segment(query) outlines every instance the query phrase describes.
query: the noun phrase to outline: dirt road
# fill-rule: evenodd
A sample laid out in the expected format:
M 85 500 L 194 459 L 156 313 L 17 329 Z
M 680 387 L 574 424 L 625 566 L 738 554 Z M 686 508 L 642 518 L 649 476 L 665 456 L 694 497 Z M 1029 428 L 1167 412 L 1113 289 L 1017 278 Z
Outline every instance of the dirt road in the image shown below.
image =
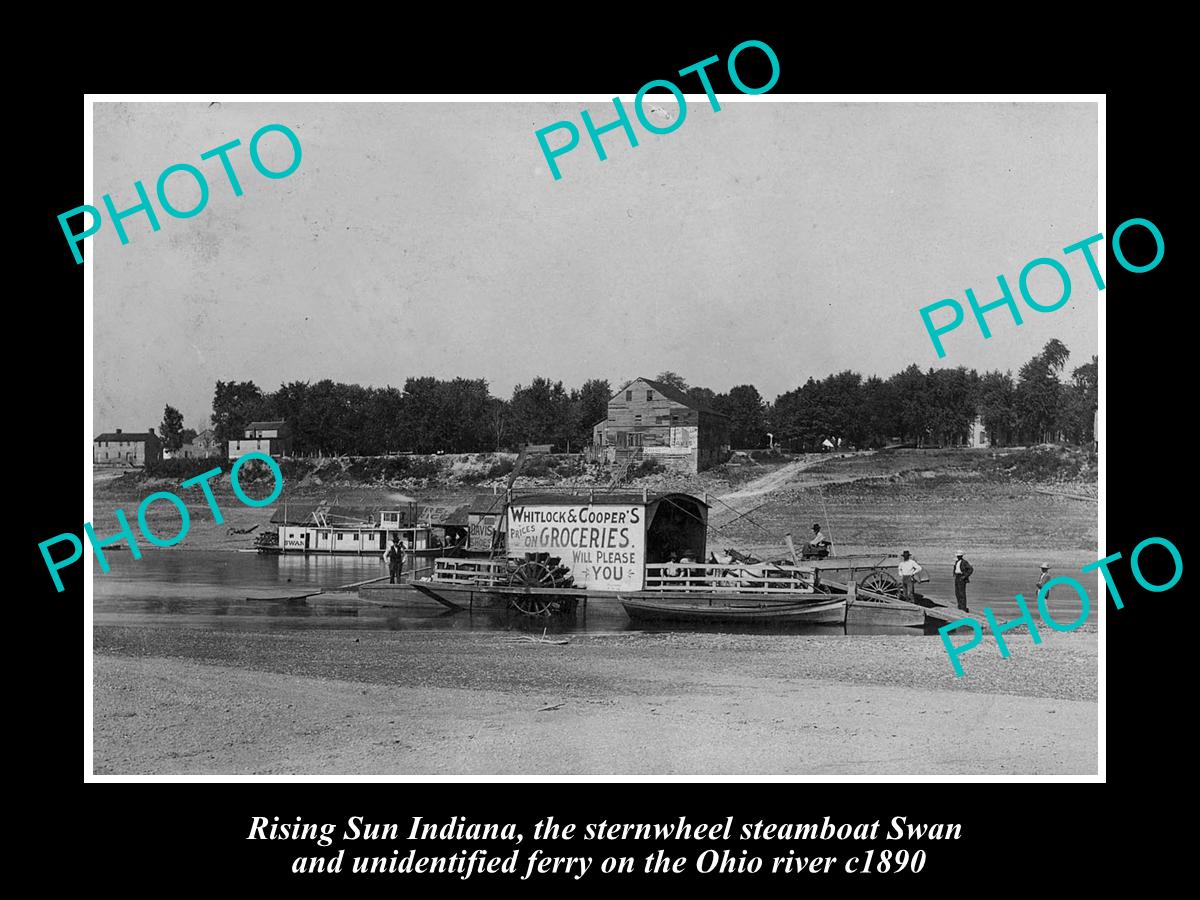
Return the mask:
M 720 496 L 720 500 L 730 504 L 748 499 L 762 496 L 783 488 L 800 486 L 806 482 L 795 477 L 802 472 L 829 460 L 827 455 L 819 454 L 786 464 L 744 485 L 737 490 Z M 820 483 L 830 483 L 829 479 L 823 479 Z M 868 451 L 856 455 L 871 455 Z M 855 476 L 848 476 L 845 480 L 852 480 Z

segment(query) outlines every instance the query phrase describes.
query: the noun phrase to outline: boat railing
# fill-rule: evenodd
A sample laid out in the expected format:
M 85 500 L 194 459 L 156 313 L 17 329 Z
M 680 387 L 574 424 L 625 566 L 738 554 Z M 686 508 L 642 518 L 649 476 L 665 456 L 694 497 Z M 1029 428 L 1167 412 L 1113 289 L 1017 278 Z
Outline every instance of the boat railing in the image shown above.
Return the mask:
M 756 564 L 709 564 L 675 562 L 645 565 L 645 591 L 715 592 L 735 591 L 739 593 L 780 594 L 810 593 L 815 591 L 818 581 L 811 567 L 764 563 Z
M 437 558 L 434 562 L 433 580 L 441 582 L 488 585 L 508 584 L 508 567 L 507 560 L 444 558 Z

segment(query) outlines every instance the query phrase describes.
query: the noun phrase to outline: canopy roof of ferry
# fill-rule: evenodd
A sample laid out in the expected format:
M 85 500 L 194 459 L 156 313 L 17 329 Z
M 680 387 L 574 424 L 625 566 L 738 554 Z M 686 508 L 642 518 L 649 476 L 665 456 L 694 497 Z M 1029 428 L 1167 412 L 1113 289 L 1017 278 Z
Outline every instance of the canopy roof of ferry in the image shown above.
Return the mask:
M 679 500 L 687 500 L 704 507 L 710 506 L 703 499 L 690 494 L 679 492 L 649 492 L 645 494 L 639 491 L 610 492 L 605 491 L 578 493 L 544 493 L 514 494 L 509 505 L 561 505 L 598 507 L 609 506 L 649 505 L 664 499 Z

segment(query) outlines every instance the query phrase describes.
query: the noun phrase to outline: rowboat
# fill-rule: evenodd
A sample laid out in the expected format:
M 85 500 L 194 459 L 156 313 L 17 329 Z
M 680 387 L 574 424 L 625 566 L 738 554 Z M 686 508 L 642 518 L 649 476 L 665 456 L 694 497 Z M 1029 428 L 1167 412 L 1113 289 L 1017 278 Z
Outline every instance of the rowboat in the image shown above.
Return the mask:
M 846 602 L 844 597 L 823 596 L 818 599 L 810 596 L 794 599 L 782 597 L 768 599 L 748 597 L 699 598 L 692 594 L 675 594 L 660 592 L 640 592 L 633 594 L 618 594 L 618 598 L 631 620 L 672 621 L 694 623 L 742 623 L 843 624 L 846 613 Z

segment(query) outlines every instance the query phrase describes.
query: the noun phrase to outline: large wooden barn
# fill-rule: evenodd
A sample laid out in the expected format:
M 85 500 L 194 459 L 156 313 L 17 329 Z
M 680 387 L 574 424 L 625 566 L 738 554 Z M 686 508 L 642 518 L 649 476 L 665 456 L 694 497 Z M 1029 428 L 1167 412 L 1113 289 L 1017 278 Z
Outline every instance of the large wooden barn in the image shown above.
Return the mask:
M 593 427 L 593 455 L 610 463 L 630 459 L 654 459 L 671 468 L 693 474 L 724 462 L 730 455 L 730 421 L 728 416 L 713 410 L 672 386 L 644 378 L 638 378 L 625 385 L 609 400 L 607 418 Z

